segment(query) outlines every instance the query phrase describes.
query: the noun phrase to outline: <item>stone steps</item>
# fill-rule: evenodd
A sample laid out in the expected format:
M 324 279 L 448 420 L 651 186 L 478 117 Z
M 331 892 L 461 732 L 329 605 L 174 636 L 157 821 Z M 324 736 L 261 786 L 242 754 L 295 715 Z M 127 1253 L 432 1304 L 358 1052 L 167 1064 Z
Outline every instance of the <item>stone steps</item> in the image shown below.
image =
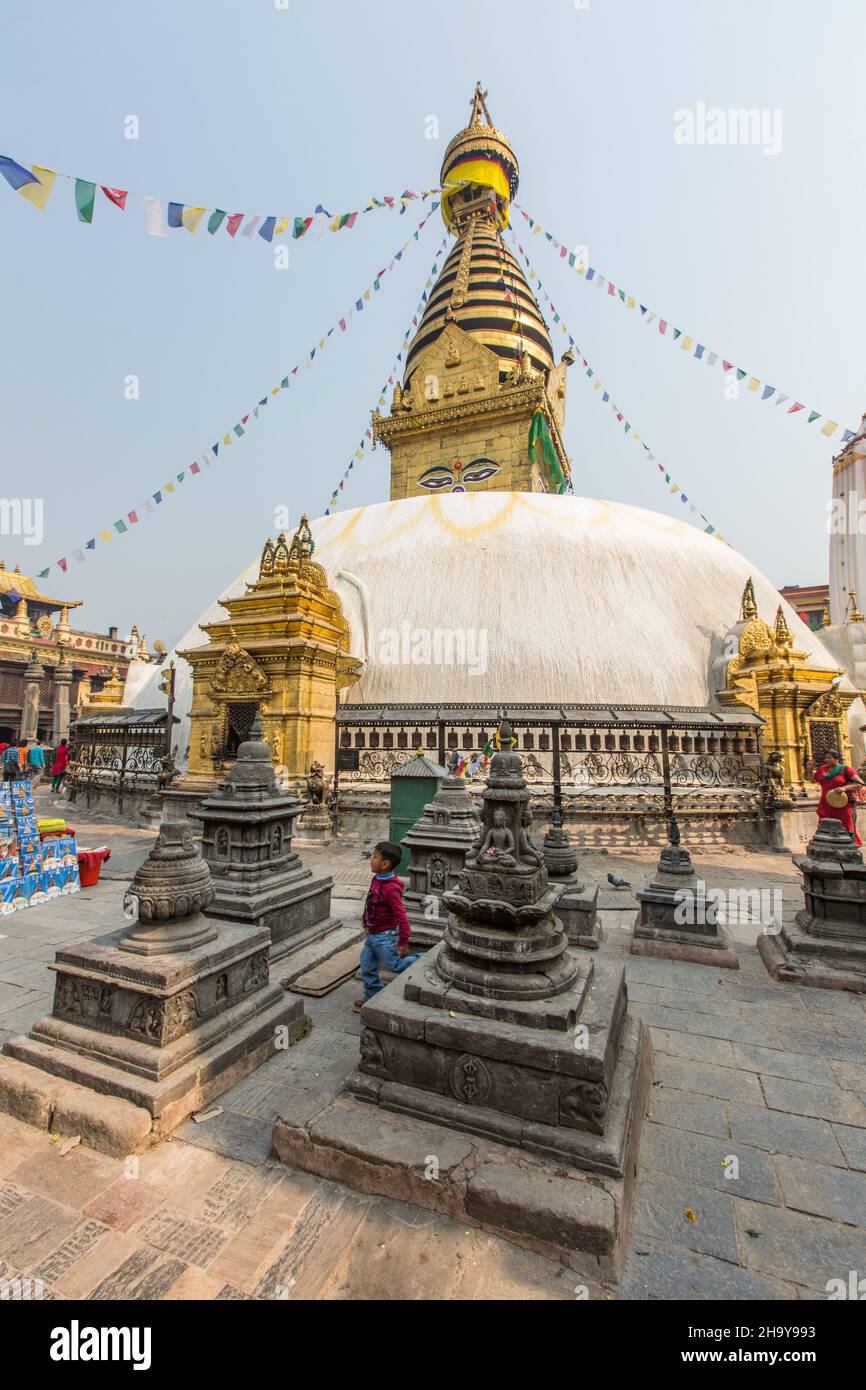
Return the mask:
M 341 926 L 278 961 L 275 970 L 283 987 L 289 989 L 294 981 L 341 951 L 364 940 L 360 923 L 348 923 Z

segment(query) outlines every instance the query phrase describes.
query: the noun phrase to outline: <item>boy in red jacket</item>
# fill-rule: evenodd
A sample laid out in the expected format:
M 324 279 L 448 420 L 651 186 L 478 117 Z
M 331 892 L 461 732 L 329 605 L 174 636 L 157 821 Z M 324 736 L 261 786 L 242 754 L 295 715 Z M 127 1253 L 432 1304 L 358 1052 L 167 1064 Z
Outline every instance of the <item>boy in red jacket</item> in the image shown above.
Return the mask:
M 364 996 L 354 1002 L 353 1008 L 359 1011 L 369 999 L 384 987 L 379 975 L 380 963 L 397 975 L 417 960 L 418 956 L 409 954 L 410 927 L 403 903 L 403 886 L 395 871 L 402 858 L 401 846 L 384 840 L 375 846 L 369 860 L 373 879 L 364 905 L 363 920 L 366 936 L 360 963 L 361 975 L 364 986 Z

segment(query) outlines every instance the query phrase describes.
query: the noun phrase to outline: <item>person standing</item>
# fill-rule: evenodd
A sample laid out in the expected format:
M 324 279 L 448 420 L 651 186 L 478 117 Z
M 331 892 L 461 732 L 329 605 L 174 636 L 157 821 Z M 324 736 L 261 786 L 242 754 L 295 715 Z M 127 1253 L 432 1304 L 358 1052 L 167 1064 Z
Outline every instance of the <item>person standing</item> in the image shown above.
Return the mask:
M 68 742 L 66 738 L 62 738 L 54 753 L 50 771 L 52 779 L 51 788 L 52 793 L 60 792 L 66 772 L 69 756 Z
M 20 767 L 20 758 L 18 746 L 12 742 L 5 748 L 2 755 L 2 759 L 3 775 L 5 780 L 11 780 L 19 775 Z
M 34 744 L 28 750 L 28 763 L 34 788 L 39 783 L 45 773 L 46 757 L 45 749 L 41 739 L 37 738 Z
M 821 787 L 821 796 L 817 809 L 818 819 L 830 818 L 840 821 L 858 847 L 862 842 L 856 830 L 852 800 L 853 787 L 863 788 L 864 784 L 853 768 L 842 763 L 838 748 L 832 746 L 827 752 L 824 762 L 811 773 L 812 779 Z

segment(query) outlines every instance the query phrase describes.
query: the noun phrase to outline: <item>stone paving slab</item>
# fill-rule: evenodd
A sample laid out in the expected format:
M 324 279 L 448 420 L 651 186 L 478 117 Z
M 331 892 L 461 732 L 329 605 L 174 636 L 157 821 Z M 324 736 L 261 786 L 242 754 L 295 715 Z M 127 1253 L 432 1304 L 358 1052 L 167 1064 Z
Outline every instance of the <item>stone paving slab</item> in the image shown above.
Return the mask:
M 108 1159 L 80 1146 L 61 1157 L 47 1134 L 0 1114 L 0 1262 L 44 1279 L 48 1298 L 472 1298 L 574 1298 L 579 1278 L 593 1298 L 610 1298 L 615 1291 L 602 1281 L 434 1213 L 382 1197 L 362 1197 L 337 1184 L 287 1169 L 270 1158 L 270 1128 L 277 1113 L 293 1109 L 302 1124 L 340 1093 L 344 1075 L 355 1064 L 362 1025 L 350 1007 L 358 986 L 351 981 L 326 998 L 304 1002 L 312 1026 L 307 1036 L 218 1099 L 224 1114 L 200 1125 L 187 1121 L 181 1134 L 134 1160 Z M 866 997 L 774 983 L 756 953 L 757 924 L 734 925 L 740 968 L 734 980 L 716 968 L 629 955 L 633 914 L 605 881 L 609 869 L 637 884 L 655 864 L 653 852 L 612 855 L 583 851 L 580 872 L 617 906 L 601 911 L 606 938 L 602 951 L 625 964 L 634 1008 L 652 1027 L 658 1085 L 650 1089 L 631 1233 L 619 1296 L 624 1299 L 804 1299 L 826 1297 L 826 1281 L 864 1267 L 866 1158 Z M 50 962 L 58 945 L 99 935 L 117 925 L 125 884 L 151 845 L 152 834 L 82 820 L 82 839 L 112 846 L 112 858 L 97 888 L 0 921 L 0 1033 L 25 1031 L 50 1005 Z M 701 855 L 697 872 L 715 886 L 779 886 L 788 916 L 799 904 L 799 880 L 786 856 L 739 852 Z M 358 845 L 339 841 L 327 850 L 305 851 L 309 867 L 333 873 L 346 904 L 357 904 L 369 879 Z M 726 1177 L 725 1161 L 734 1156 L 740 1176 Z

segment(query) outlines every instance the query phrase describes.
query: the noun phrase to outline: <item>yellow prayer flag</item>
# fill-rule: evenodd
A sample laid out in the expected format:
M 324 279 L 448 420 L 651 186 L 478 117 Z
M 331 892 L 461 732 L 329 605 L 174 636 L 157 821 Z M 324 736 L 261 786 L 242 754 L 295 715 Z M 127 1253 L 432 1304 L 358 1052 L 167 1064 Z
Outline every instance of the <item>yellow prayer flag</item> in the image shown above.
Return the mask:
M 44 209 L 53 187 L 56 177 L 55 171 L 35 165 L 30 167 L 33 174 L 40 182 L 36 183 L 30 183 L 18 190 L 22 196 L 40 211 Z
M 830 436 L 835 432 L 838 427 L 838 423 L 831 420 L 828 420 L 822 428 L 821 433 L 826 436 Z
M 635 299 L 630 296 L 628 296 L 626 300 L 626 307 L 631 308 L 635 307 L 636 303 Z
M 673 495 L 680 491 L 680 486 L 674 483 L 670 486 L 670 491 Z
M 108 543 L 112 540 L 112 535 L 111 531 L 107 530 L 101 533 L 101 538 L 103 542 Z
M 206 209 L 202 207 L 187 207 L 183 208 L 182 217 L 182 224 L 190 233 L 195 234 L 204 215 Z
M 229 434 L 226 434 L 223 438 L 223 445 L 226 446 L 231 443 L 231 438 Z
M 280 386 L 277 386 L 271 390 L 271 394 L 274 395 L 278 394 L 280 390 Z
M 536 224 L 533 229 L 532 232 L 533 235 L 538 234 L 542 231 L 542 229 L 539 224 Z
M 758 378 L 750 377 L 747 388 L 750 391 L 755 391 L 760 387 L 761 383 Z
M 365 301 L 369 301 L 371 297 L 371 291 L 369 288 L 363 293 L 363 298 Z
M 318 345 L 320 349 L 323 349 L 325 345 L 326 339 L 323 338 L 323 339 L 319 341 L 319 345 Z
M 685 334 L 682 338 L 680 345 L 682 350 L 687 350 L 693 346 L 694 340 L 686 335 Z
M 164 485 L 164 491 L 170 493 L 174 493 L 174 484 L 169 482 Z
M 282 234 L 287 229 L 289 221 L 289 217 L 281 217 L 275 225 L 274 235 L 277 236 Z

